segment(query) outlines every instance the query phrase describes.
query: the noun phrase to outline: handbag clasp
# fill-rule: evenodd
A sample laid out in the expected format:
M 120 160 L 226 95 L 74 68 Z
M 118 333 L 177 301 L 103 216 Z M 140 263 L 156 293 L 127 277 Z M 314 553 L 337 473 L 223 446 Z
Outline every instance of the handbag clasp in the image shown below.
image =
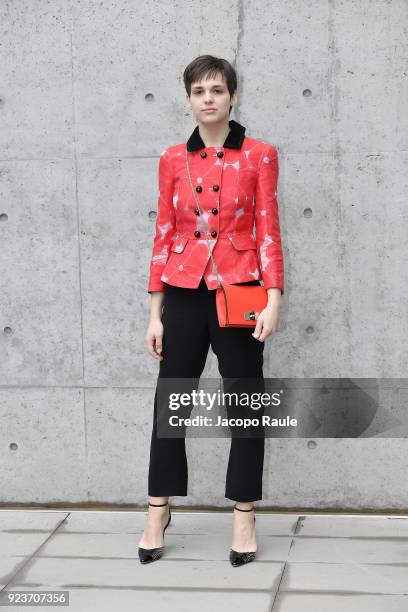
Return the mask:
M 244 314 L 244 319 L 247 320 L 256 320 L 256 316 L 260 313 L 253 311 L 245 311 Z

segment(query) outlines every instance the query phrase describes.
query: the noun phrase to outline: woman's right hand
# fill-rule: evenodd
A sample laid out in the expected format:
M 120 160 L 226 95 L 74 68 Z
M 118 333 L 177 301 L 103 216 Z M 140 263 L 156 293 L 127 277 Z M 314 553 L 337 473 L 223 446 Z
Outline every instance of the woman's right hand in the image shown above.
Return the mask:
M 162 349 L 162 341 L 163 337 L 164 329 L 161 319 L 157 318 L 150 319 L 150 320 L 146 335 L 146 341 L 148 349 L 149 354 L 156 359 L 160 361 L 163 359 L 163 355 L 161 355 Z

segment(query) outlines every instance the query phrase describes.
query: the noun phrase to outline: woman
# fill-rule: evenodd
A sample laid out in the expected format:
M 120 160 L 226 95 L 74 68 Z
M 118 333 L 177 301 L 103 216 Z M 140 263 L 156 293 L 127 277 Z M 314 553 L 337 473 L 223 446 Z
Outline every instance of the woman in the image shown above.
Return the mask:
M 159 378 L 191 377 L 198 380 L 204 368 L 210 344 L 217 357 L 220 375 L 243 381 L 250 376 L 259 381 L 263 380 L 263 352 L 265 339 L 277 329 L 281 297 L 284 291 L 284 270 L 277 201 L 278 157 L 276 147 L 245 135 L 246 128 L 228 117 L 237 100 L 237 80 L 235 70 L 226 60 L 204 55 L 191 62 L 183 72 L 187 104 L 198 123 L 187 142 L 169 147 L 160 155 L 158 212 L 147 291 L 151 294 L 151 311 L 146 338 L 149 354 L 160 362 Z M 156 388 L 148 483 L 149 507 L 147 522 L 138 549 L 141 563 L 147 563 L 162 557 L 165 530 L 171 519 L 169 495 L 187 496 L 187 463 L 184 437 L 157 437 L 157 392 Z M 254 501 L 262 499 L 262 481 L 265 437 L 233 437 L 231 441 L 225 496 L 235 501 L 234 524 L 230 561 L 234 567 L 254 560 L 256 549 Z M 258 316 L 255 329 L 219 327 L 215 303 L 215 291 L 219 279 L 230 284 L 263 284 L 268 294 L 268 304 Z M 218 275 L 213 268 L 208 246 L 210 244 Z M 188 177 L 186 154 L 190 163 L 191 184 Z M 255 225 L 256 237 L 252 233 Z

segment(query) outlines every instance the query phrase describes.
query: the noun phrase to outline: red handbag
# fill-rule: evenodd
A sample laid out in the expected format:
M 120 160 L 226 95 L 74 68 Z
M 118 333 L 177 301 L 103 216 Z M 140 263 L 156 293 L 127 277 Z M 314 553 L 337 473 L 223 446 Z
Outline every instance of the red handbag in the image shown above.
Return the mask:
M 216 305 L 219 324 L 222 327 L 255 327 L 257 318 L 261 311 L 266 307 L 268 301 L 266 289 L 260 285 L 244 285 L 224 284 L 220 283 L 216 290 Z
M 251 328 L 256 326 L 256 320 L 261 311 L 265 308 L 268 302 L 267 292 L 264 286 L 260 285 L 246 285 L 226 284 L 221 282 L 218 272 L 207 237 L 206 236 L 207 244 L 214 268 L 218 277 L 218 285 L 216 289 L 216 305 L 218 320 L 220 327 L 246 327 Z M 186 146 L 186 162 L 191 189 L 199 211 L 201 215 L 201 210 L 192 183 L 188 159 L 188 152 Z

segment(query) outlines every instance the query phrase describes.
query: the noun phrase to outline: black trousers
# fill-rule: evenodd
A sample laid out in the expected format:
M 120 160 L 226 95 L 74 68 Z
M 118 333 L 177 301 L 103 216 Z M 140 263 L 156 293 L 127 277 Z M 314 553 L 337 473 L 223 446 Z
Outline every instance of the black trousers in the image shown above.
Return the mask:
M 162 321 L 164 329 L 162 351 L 163 358 L 160 362 L 159 378 L 199 378 L 204 369 L 210 344 L 218 360 L 219 371 L 224 380 L 235 379 L 239 386 L 240 381 L 245 391 L 246 378 L 257 379 L 263 387 L 263 357 L 264 343 L 251 336 L 255 328 L 221 328 L 218 323 L 215 299 L 216 290 L 208 290 L 203 278 L 198 288 L 184 288 L 167 285 L 164 295 Z M 187 496 L 188 470 L 184 437 L 157 437 L 158 402 L 156 386 L 148 479 L 148 496 Z M 231 441 L 226 478 L 225 497 L 232 500 L 246 502 L 261 500 L 264 454 L 264 436 L 248 437 L 231 437 Z M 256 280 L 237 284 L 261 284 Z

